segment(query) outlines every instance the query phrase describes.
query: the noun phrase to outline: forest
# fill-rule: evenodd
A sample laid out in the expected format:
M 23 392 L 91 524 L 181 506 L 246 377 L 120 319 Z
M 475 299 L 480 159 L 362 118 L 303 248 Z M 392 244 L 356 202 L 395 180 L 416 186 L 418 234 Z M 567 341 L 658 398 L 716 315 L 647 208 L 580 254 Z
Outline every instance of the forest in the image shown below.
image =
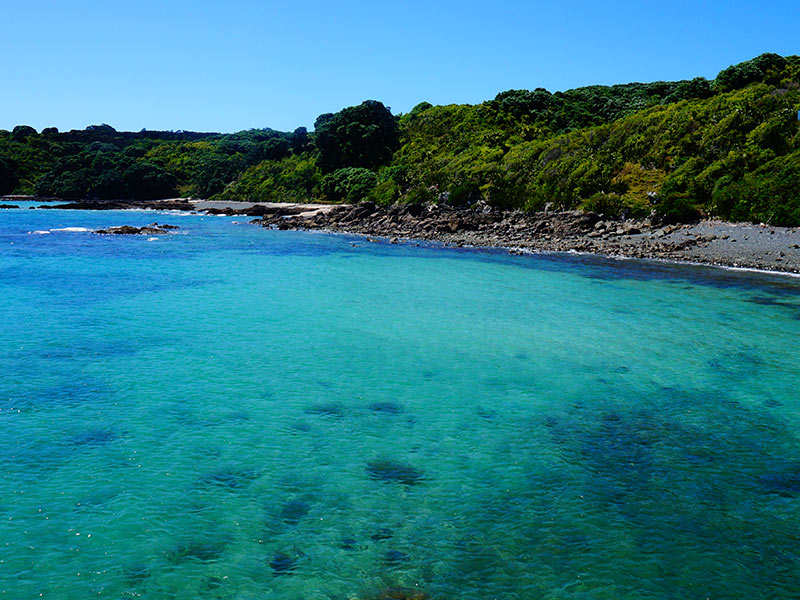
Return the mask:
M 119 132 L 106 123 L 68 132 L 19 125 L 11 131 L 0 130 L 0 194 L 23 194 L 66 199 L 149 199 L 185 197 L 262 202 L 356 202 L 367 199 L 381 204 L 429 202 L 465 206 L 481 201 L 501 208 L 537 211 L 546 207 L 591 210 L 613 217 L 657 215 L 673 222 L 710 218 L 800 226 L 800 56 L 762 55 L 722 70 L 715 78 L 584 87 L 553 93 L 545 89 L 507 90 L 480 104 L 435 106 L 423 101 L 406 114 L 394 115 L 382 102 L 371 100 L 317 117 L 312 132 L 301 126 L 291 132 L 257 129 L 228 134 L 179 131 Z

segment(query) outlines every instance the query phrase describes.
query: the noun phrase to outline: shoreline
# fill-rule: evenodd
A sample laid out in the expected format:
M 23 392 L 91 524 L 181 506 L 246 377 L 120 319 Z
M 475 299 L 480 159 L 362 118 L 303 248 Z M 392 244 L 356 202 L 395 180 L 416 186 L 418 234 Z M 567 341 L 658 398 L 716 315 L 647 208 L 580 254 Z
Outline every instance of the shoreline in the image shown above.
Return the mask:
M 290 216 L 278 211 L 251 221 L 262 226 L 283 229 L 306 229 L 363 235 L 369 241 L 371 237 L 385 238 L 394 243 L 402 241 L 434 241 L 452 247 L 498 248 L 515 254 L 530 253 L 576 253 L 622 259 L 642 259 L 796 275 L 800 274 L 800 228 L 788 228 L 710 220 L 689 224 L 661 225 L 645 220 L 610 221 L 596 214 L 577 211 L 549 211 L 532 214 L 496 211 L 427 207 L 421 212 L 411 206 L 395 206 L 385 209 L 364 203 L 354 206 L 335 207 L 311 216 Z
M 592 212 L 547 210 L 536 213 L 500 210 L 481 203 L 469 208 L 456 208 L 445 205 L 396 204 L 389 207 L 381 207 L 369 202 L 350 205 L 283 203 L 215 202 L 177 198 L 157 201 L 86 201 L 46 205 L 42 209 L 119 210 L 131 209 L 176 210 L 218 215 L 255 217 L 249 222 L 265 227 L 283 230 L 316 230 L 359 235 L 366 238 L 381 237 L 392 243 L 403 241 L 434 241 L 450 247 L 498 248 L 515 254 L 530 253 L 579 253 L 621 259 L 642 259 L 721 267 L 767 273 L 800 274 L 800 227 L 786 227 L 708 220 L 685 224 L 663 224 L 646 219 L 612 220 Z

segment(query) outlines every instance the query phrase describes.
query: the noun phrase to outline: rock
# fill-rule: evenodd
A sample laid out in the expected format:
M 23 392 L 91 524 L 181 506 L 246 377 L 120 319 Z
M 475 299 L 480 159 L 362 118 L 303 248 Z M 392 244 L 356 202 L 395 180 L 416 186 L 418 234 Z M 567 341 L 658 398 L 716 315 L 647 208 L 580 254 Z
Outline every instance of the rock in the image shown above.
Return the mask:
M 21 208 L 17 205 L 7 204 L 0 204 L 0 209 L 17 209 Z
M 244 211 L 246 215 L 251 216 L 261 216 L 261 217 L 274 215 L 279 213 L 280 209 L 257 204 Z
M 156 201 L 146 200 L 81 200 L 62 204 L 44 205 L 40 206 L 41 209 L 91 210 L 122 210 L 142 208 L 157 210 L 170 210 L 193 211 L 195 206 L 187 200 L 160 200 Z
M 409 560 L 409 556 L 407 554 L 397 550 L 388 550 L 385 554 L 383 559 L 384 564 L 391 567 L 395 567 Z
M 283 552 L 277 552 L 270 561 L 269 566 L 271 567 L 274 576 L 284 576 L 293 574 L 297 565 L 297 558 L 291 556 Z
M 120 235 L 161 235 L 169 233 L 170 229 L 171 230 L 180 228 L 172 225 L 161 225 L 154 223 L 150 225 L 142 227 L 138 227 L 126 225 L 96 230 L 92 233 L 107 235 L 107 234 Z
M 232 216 L 238 213 L 229 207 L 223 208 L 210 207 L 203 210 L 205 213 L 211 215 L 219 215 Z
M 460 219 L 456 218 L 452 218 L 447 222 L 447 227 L 450 231 L 454 233 L 458 231 L 459 229 L 463 228 L 463 223 Z
M 369 537 L 374 541 L 381 541 L 391 539 L 395 533 L 390 529 L 386 528 L 382 528 L 375 533 Z
M 310 506 L 308 503 L 298 499 L 292 499 L 285 504 L 282 509 L 280 515 L 280 519 L 285 523 L 292 525 L 297 525 L 303 517 L 307 515 L 310 510 Z
M 337 403 L 324 403 L 322 404 L 318 404 L 308 407 L 304 411 L 306 414 L 323 416 L 336 418 L 340 418 L 344 416 L 344 411 L 342 406 Z
M 407 213 L 411 216 L 416 218 L 420 217 L 423 213 L 424 207 L 420 204 L 416 203 L 407 205 Z
M 113 430 L 107 429 L 94 429 L 75 436 L 71 439 L 73 444 L 79 446 L 102 446 L 117 439 L 117 435 Z
M 222 469 L 210 473 L 200 478 L 199 483 L 205 485 L 211 485 L 229 488 L 232 490 L 240 489 L 244 487 L 257 477 L 257 473 L 253 470 Z
M 422 482 L 423 477 L 423 473 L 412 466 L 390 460 L 374 460 L 367 464 L 366 469 L 368 474 L 371 479 L 392 483 L 400 483 L 406 485 L 416 485 Z
M 368 408 L 372 411 L 387 414 L 394 415 L 398 415 L 403 413 L 403 407 L 399 404 L 394 402 L 386 401 L 370 404 Z
M 793 497 L 800 493 L 800 465 L 794 465 L 785 470 L 760 476 L 759 481 L 769 494 L 771 493 L 786 497 Z
M 218 560 L 222 555 L 225 549 L 225 545 L 224 541 L 214 541 L 206 542 L 194 541 L 187 544 L 182 544 L 171 551 L 166 553 L 166 557 L 171 563 L 176 564 L 191 559 L 202 562 L 213 562 Z

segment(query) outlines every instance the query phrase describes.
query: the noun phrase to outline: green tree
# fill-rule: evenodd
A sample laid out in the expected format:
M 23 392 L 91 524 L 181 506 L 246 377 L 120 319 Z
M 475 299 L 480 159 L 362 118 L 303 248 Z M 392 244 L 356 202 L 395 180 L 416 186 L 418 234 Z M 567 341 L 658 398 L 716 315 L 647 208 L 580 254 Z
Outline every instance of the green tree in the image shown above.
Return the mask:
M 0 195 L 3 195 L 12 193 L 17 184 L 16 170 L 13 162 L 9 159 L 0 157 Z
M 12 130 L 11 135 L 11 139 L 18 142 L 25 142 L 29 136 L 33 135 L 37 135 L 37 131 L 33 127 L 25 125 L 18 125 Z
M 337 113 L 320 115 L 315 122 L 315 143 L 319 152 L 318 164 L 323 172 L 328 173 L 347 167 L 359 167 L 373 169 L 390 161 L 394 151 L 398 145 L 398 126 L 389 109 L 380 102 L 372 100 L 367 100 L 359 105 L 346 108 Z

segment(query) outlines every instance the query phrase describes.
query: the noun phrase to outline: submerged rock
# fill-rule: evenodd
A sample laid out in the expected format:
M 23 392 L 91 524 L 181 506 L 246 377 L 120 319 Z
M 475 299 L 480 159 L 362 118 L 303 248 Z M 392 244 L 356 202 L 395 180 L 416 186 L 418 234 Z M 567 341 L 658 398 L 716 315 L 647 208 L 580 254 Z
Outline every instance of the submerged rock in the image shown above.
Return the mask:
M 341 418 L 344 414 L 341 404 L 331 403 L 329 404 L 319 404 L 308 407 L 304 410 L 305 414 L 324 416 L 336 418 Z
M 415 485 L 421 482 L 423 478 L 423 473 L 419 470 L 409 465 L 389 460 L 376 460 L 368 463 L 366 469 L 370 477 L 375 480 L 399 483 L 406 485 Z
M 116 440 L 118 436 L 112 429 L 105 428 L 88 431 L 77 435 L 72 438 L 72 443 L 79 446 L 83 445 L 88 446 L 100 446 L 110 442 Z
M 793 497 L 800 493 L 800 463 L 780 472 L 767 474 L 759 477 L 760 484 L 766 489 L 768 493 L 772 493 L 787 497 Z
M 143 563 L 137 563 L 132 565 L 128 565 L 123 567 L 124 578 L 126 582 L 132 585 L 138 585 L 147 579 L 150 574 L 147 566 Z
M 378 402 L 370 404 L 368 408 L 374 412 L 382 413 L 392 415 L 398 415 L 404 412 L 403 406 L 397 403 L 389 401 L 382 402 Z
M 285 523 L 292 525 L 298 524 L 302 518 L 306 516 L 310 510 L 310 504 L 299 499 L 292 499 L 284 505 L 280 513 L 280 519 Z
M 391 529 L 386 528 L 382 528 L 375 533 L 370 536 L 372 540 L 376 541 L 380 541 L 389 539 L 393 537 L 394 533 Z
M 497 411 L 481 406 L 476 409 L 476 414 L 483 419 L 490 421 L 495 419 L 497 415 Z
M 407 554 L 397 550 L 390 550 L 385 553 L 383 561 L 385 565 L 392 567 L 400 566 L 398 565 L 409 560 L 409 556 Z
M 194 560 L 202 562 L 213 562 L 219 559 L 225 549 L 225 541 L 193 541 L 186 544 L 180 545 L 170 552 L 167 553 L 168 560 L 173 563 L 178 563 L 187 560 Z
M 347 550 L 352 550 L 356 548 L 357 542 L 356 538 L 344 538 L 340 544 L 340 548 Z
M 284 552 L 276 552 L 273 556 L 269 563 L 269 565 L 273 572 L 273 576 L 278 576 L 293 575 L 298 563 L 298 557 L 290 555 Z
M 544 425 L 549 428 L 551 428 L 555 427 L 559 424 L 559 420 L 557 417 L 551 416 L 546 416 L 544 419 Z
M 222 469 L 208 474 L 200 478 L 200 483 L 204 484 L 221 486 L 233 489 L 241 488 L 257 477 L 257 473 L 253 470 Z

